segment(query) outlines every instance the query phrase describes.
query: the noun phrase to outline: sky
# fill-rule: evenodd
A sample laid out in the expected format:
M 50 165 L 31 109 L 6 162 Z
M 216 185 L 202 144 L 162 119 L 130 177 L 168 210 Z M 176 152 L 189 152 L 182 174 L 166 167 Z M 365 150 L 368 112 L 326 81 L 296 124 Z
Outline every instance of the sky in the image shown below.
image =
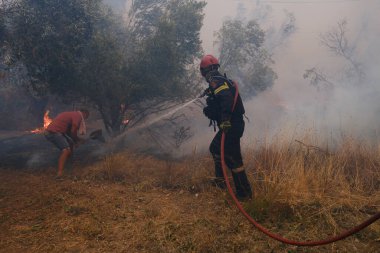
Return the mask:
M 293 139 L 312 134 L 315 139 L 330 145 L 348 136 L 378 143 L 380 132 L 380 75 L 378 70 L 380 65 L 380 28 L 380 0 L 213 0 L 208 0 L 205 9 L 204 25 L 201 31 L 202 46 L 205 54 L 213 54 L 218 57 L 218 48 L 214 44 L 215 38 L 214 33 L 220 29 L 223 21 L 236 18 L 244 20 L 255 19 L 265 31 L 277 31 L 286 17 L 285 13 L 294 14 L 296 28 L 295 32 L 285 40 L 281 40 L 281 45 L 270 52 L 275 63 L 271 66 L 279 76 L 273 87 L 249 101 L 245 101 L 246 114 L 250 120 L 246 122 L 246 131 L 243 141 L 247 145 L 253 141 L 258 142 L 283 136 Z M 347 37 L 350 45 L 355 45 L 352 57 L 359 63 L 366 76 L 359 82 L 355 78 L 347 76 L 347 60 L 333 54 L 321 44 L 321 35 L 331 31 L 343 20 L 347 21 Z M 199 119 L 203 114 L 199 110 L 191 123 L 195 136 L 189 145 L 206 148 L 213 135 L 211 128 L 207 128 L 207 119 Z M 310 80 L 303 77 L 306 70 L 316 67 L 334 84 L 329 90 L 322 86 L 318 88 L 310 84 Z M 125 1 L 108 0 L 117 6 Z M 267 40 L 279 40 L 275 36 Z

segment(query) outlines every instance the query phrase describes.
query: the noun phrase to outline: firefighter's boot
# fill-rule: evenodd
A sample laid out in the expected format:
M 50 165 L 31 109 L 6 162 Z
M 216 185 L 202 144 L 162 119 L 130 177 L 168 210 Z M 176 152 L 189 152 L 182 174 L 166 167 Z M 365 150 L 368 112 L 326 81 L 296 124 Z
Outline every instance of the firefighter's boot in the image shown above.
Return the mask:
M 219 155 L 215 155 L 214 153 L 213 157 L 215 168 L 215 177 L 213 180 L 213 185 L 221 189 L 226 189 L 226 185 L 225 180 L 223 174 L 221 162 L 221 158 Z
M 252 191 L 251 186 L 246 174 L 245 170 L 242 170 L 237 172 L 234 170 L 232 170 L 232 175 L 236 190 L 236 196 L 239 201 L 246 201 L 252 199 Z

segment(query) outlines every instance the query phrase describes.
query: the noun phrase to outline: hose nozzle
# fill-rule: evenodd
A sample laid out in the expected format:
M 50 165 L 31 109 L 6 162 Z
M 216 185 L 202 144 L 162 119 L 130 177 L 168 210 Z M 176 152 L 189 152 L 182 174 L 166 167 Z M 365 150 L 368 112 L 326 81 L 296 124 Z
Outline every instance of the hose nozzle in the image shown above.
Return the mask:
M 201 98 L 202 98 L 206 96 L 210 96 L 211 95 L 211 91 L 210 88 L 206 88 L 208 89 L 205 89 L 203 93 L 198 97 Z

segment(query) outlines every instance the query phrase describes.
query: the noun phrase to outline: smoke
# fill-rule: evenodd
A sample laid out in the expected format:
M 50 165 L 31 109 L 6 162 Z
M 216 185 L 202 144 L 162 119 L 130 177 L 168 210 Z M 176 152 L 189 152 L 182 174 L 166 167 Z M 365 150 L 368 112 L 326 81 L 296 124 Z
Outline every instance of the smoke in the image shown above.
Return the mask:
M 234 18 L 242 20 L 256 19 L 266 33 L 266 47 L 275 61 L 273 68 L 279 76 L 272 88 L 245 102 L 246 116 L 246 130 L 242 140 L 244 146 L 249 147 L 260 145 L 279 138 L 291 140 L 300 139 L 307 135 L 312 135 L 314 141 L 322 145 L 328 143 L 330 147 L 349 137 L 377 143 L 379 138 L 380 124 L 380 88 L 379 81 L 380 51 L 378 47 L 380 40 L 379 20 L 380 2 L 373 0 L 363 3 L 352 1 L 331 2 L 298 4 L 294 1 L 275 1 L 271 3 L 266 1 L 208 0 L 205 12 L 204 26 L 201 33 L 205 53 L 218 55 L 218 50 L 214 43 L 214 33 L 219 30 L 224 20 Z M 169 143 L 172 135 L 171 129 L 165 127 L 165 116 L 153 120 L 153 124 L 145 129 L 127 131 L 126 134 L 114 139 L 109 139 L 106 144 L 93 143 L 95 148 L 84 148 L 86 152 L 90 149 L 93 156 L 102 156 L 127 148 L 151 154 L 169 154 L 176 157 L 190 154 L 207 152 L 208 146 L 215 134 L 213 127 L 209 127 L 209 122 L 202 112 L 202 108 L 196 105 L 191 105 L 178 111 L 177 114 L 186 114 L 193 136 L 190 140 L 175 148 Z M 345 59 L 334 54 L 320 43 L 321 36 L 335 28 L 342 19 L 347 21 L 347 39 L 352 49 L 352 59 L 359 63 L 364 75 L 359 78 L 352 73 L 349 62 Z M 312 85 L 310 77 L 304 79 L 305 71 L 313 69 L 327 79 L 330 85 L 323 81 Z M 33 167 L 41 161 L 41 155 L 35 154 L 28 162 L 29 166 Z M 124 6 L 127 1 L 108 1 L 114 5 Z M 162 139 L 154 141 L 157 136 Z M 204 81 L 204 89 L 208 85 Z
M 310 1 L 306 3 L 295 1 L 221 1 L 207 1 L 205 20 L 202 36 L 206 53 L 218 54 L 218 49 L 213 45 L 214 37 L 210 35 L 219 29 L 226 18 L 238 18 L 243 21 L 255 18 L 267 34 L 267 47 L 275 61 L 273 68 L 279 76 L 272 88 L 245 102 L 246 114 L 250 120 L 246 125 L 244 142 L 248 145 L 254 141 L 263 142 L 280 136 L 291 139 L 299 138 L 312 134 L 322 143 L 336 144 L 348 137 L 371 142 L 376 145 L 379 139 L 380 91 L 379 79 L 380 51 L 378 46 L 380 41 L 379 19 L 380 2 L 373 0 L 363 3 L 359 1 L 322 1 Z M 321 36 L 336 28 L 343 19 L 347 21 L 345 36 L 352 50 L 351 59 L 358 63 L 363 73 L 362 78 L 355 74 L 348 59 L 333 53 L 321 43 Z M 195 130 L 200 137 L 191 144 L 206 148 L 213 135 L 205 126 L 195 125 Z M 311 84 L 312 79 L 304 77 L 306 70 L 313 69 L 327 79 L 327 83 L 322 81 L 315 85 Z
M 204 25 L 201 32 L 201 37 L 205 54 L 218 54 L 214 34 L 226 19 L 237 18 L 244 20 L 256 19 L 266 33 L 266 46 L 275 61 L 273 68 L 279 76 L 272 88 L 245 102 L 246 114 L 250 121 L 246 120 L 246 129 L 243 141 L 247 146 L 255 142 L 261 143 L 282 136 L 291 140 L 312 133 L 322 140 L 335 143 L 346 136 L 378 142 L 380 103 L 380 75 L 378 71 L 380 60 L 379 44 L 380 40 L 379 20 L 380 2 L 376 0 L 360 1 L 300 1 L 208 0 L 205 10 Z M 186 108 L 178 113 L 185 113 L 189 119 L 189 125 L 193 134 L 191 140 L 174 150 L 167 150 L 173 154 L 182 155 L 196 151 L 205 152 L 215 133 L 199 107 L 193 105 L 191 110 Z M 352 58 L 359 63 L 365 75 L 359 79 L 350 74 L 349 65 L 346 59 L 333 54 L 320 43 L 321 35 L 331 30 L 342 20 L 347 20 L 347 38 L 353 50 Z M 151 136 L 143 133 L 135 134 L 130 133 L 113 144 L 108 144 L 97 151 L 100 153 L 129 146 L 152 144 Z M 313 68 L 334 85 L 329 86 L 322 82 L 312 86 L 309 78 L 304 78 L 305 71 Z M 130 1 L 120 0 L 109 1 L 110 5 L 119 7 L 124 6 Z
M 34 152 L 33 154 L 32 152 L 29 158 L 26 162 L 26 168 L 30 168 L 34 169 L 36 168 L 40 168 L 44 165 L 46 164 L 46 154 L 45 154 L 38 152 Z

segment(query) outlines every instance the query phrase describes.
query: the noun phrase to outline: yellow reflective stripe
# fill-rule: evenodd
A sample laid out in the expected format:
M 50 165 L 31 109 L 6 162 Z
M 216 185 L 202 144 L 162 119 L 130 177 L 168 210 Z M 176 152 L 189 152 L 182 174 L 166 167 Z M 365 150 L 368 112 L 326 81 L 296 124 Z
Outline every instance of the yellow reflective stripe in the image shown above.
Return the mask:
M 228 89 L 229 88 L 226 82 L 224 84 L 217 88 L 214 92 L 214 94 L 216 94 L 225 89 Z

